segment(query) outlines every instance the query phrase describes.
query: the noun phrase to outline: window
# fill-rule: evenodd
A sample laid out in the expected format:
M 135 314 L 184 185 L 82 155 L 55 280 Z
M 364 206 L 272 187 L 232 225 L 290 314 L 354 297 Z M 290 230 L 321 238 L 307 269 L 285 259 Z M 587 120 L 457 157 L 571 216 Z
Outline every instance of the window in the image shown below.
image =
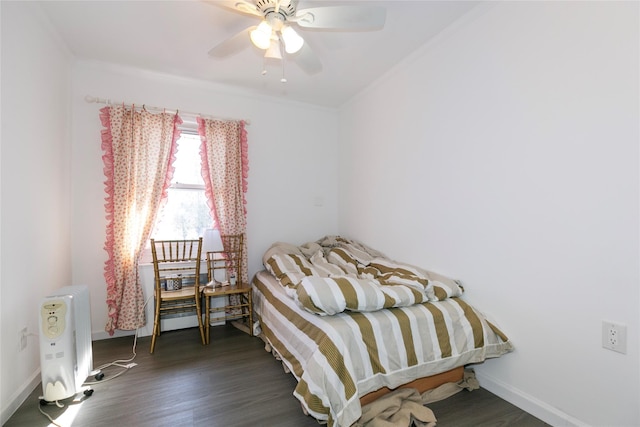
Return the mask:
M 174 165 L 175 169 L 172 181 L 168 191 L 168 197 L 164 209 L 160 212 L 151 235 L 155 239 L 169 240 L 174 239 L 196 239 L 202 236 L 204 229 L 212 228 L 213 222 L 206 200 L 204 188 L 204 183 L 201 173 L 200 144 L 201 140 L 198 134 L 183 130 L 181 136 L 177 142 L 178 146 Z

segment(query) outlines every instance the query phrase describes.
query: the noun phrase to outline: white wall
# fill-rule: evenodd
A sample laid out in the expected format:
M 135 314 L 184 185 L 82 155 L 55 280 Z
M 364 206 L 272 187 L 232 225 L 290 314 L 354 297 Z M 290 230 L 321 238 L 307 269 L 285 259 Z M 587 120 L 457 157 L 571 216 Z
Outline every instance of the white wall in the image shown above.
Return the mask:
M 88 284 L 91 290 L 92 312 L 94 339 L 106 336 L 103 332 L 106 321 L 106 287 L 104 283 L 103 271 L 106 254 L 104 247 L 106 222 L 104 208 L 104 179 L 100 141 L 101 126 L 97 112 L 105 105 L 87 104 L 83 99 L 88 95 L 119 101 L 141 103 L 186 111 L 248 120 L 249 170 L 247 201 L 249 276 L 262 268 L 262 255 L 272 242 L 280 240 L 301 243 L 337 232 L 337 111 L 300 104 L 287 103 L 271 98 L 260 98 L 228 90 L 211 84 L 88 62 L 79 62 L 73 67 L 72 90 L 72 237 L 73 282 Z M 316 206 L 318 199 L 322 201 L 321 206 Z
M 639 205 L 639 31 L 637 2 L 498 2 L 480 7 L 343 108 L 340 115 L 341 162 L 340 231 L 386 251 L 390 257 L 418 264 L 460 279 L 466 284 L 467 299 L 494 317 L 514 342 L 515 352 L 477 367 L 480 383 L 555 425 L 639 426 Z M 628 354 L 619 354 L 601 348 L 601 321 L 606 319 L 627 324 Z
M 1 86 L 2 118 L 1 140 L 2 146 L 0 193 L 2 198 L 0 260 L 2 266 L 0 278 L 1 308 L 0 312 L 1 346 L 0 398 L 3 424 L 40 380 L 39 369 L 40 363 L 37 337 L 29 337 L 26 349 L 20 351 L 20 330 L 26 326 L 30 333 L 38 333 L 38 312 L 40 300 L 54 289 L 71 284 L 69 156 L 70 150 L 69 134 L 70 112 L 69 108 L 70 88 L 69 78 L 71 59 L 35 8 L 27 2 L 4 2 L 0 3 L 2 11 L 1 36 L 2 50 Z

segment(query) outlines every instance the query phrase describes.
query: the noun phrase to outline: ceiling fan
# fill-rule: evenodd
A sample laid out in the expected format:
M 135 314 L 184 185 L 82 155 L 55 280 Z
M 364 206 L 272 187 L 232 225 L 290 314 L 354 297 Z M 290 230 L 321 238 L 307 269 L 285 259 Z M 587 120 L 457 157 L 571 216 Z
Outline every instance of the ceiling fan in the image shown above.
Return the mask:
M 271 58 L 282 59 L 284 54 L 289 55 L 307 74 L 316 74 L 322 70 L 322 63 L 296 29 L 322 29 L 342 31 L 362 31 L 383 29 L 386 17 L 385 8 L 374 6 L 328 6 L 297 9 L 298 0 L 257 0 L 253 3 L 246 0 L 230 0 L 228 1 L 210 1 L 210 3 L 244 14 L 261 18 L 259 24 L 245 29 L 214 47 L 209 52 L 210 56 L 222 58 L 234 54 L 248 46 L 248 39 L 256 47 L 265 51 L 265 59 Z M 287 82 L 283 75 L 282 81 Z

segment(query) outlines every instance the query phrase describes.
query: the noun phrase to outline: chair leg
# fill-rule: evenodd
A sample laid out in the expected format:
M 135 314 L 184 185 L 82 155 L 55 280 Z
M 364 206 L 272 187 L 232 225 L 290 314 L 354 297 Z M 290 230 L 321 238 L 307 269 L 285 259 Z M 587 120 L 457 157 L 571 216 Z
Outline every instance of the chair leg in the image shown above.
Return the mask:
M 156 303 L 155 311 L 154 316 L 154 324 L 152 334 L 152 339 L 151 344 L 150 353 L 153 354 L 155 347 L 156 339 L 160 334 L 160 312 L 159 299 Z
M 204 312 L 205 332 L 206 344 L 208 345 L 210 342 L 210 299 L 212 299 L 208 296 L 205 296 L 205 308 Z
M 253 291 L 249 290 L 246 295 L 247 295 L 248 309 L 249 328 L 249 332 L 250 336 L 253 336 L 253 317 L 252 296 L 252 292 Z
M 203 325 L 202 318 L 202 313 L 200 301 L 199 302 L 197 298 L 196 301 L 196 310 L 198 323 L 201 339 L 202 344 L 205 345 L 206 343 Z

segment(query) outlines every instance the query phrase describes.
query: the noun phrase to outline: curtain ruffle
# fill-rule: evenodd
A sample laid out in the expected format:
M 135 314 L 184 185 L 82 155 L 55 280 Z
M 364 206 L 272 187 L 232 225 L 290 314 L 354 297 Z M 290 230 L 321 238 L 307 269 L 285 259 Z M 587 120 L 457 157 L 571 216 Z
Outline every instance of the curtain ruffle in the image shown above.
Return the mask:
M 117 324 L 118 311 L 116 307 L 117 305 L 115 300 L 116 286 L 114 258 L 114 168 L 113 141 L 110 118 L 110 107 L 105 107 L 100 110 L 100 118 L 102 125 L 105 129 L 101 130 L 101 147 L 104 153 L 102 157 L 104 166 L 103 170 L 106 180 L 104 181 L 106 197 L 105 198 L 105 207 L 107 223 L 106 232 L 106 239 L 104 248 L 108 256 L 104 268 L 104 276 L 107 288 L 107 297 L 106 302 L 108 309 L 107 313 L 108 319 L 106 330 L 112 335 L 113 333 L 113 325 Z

